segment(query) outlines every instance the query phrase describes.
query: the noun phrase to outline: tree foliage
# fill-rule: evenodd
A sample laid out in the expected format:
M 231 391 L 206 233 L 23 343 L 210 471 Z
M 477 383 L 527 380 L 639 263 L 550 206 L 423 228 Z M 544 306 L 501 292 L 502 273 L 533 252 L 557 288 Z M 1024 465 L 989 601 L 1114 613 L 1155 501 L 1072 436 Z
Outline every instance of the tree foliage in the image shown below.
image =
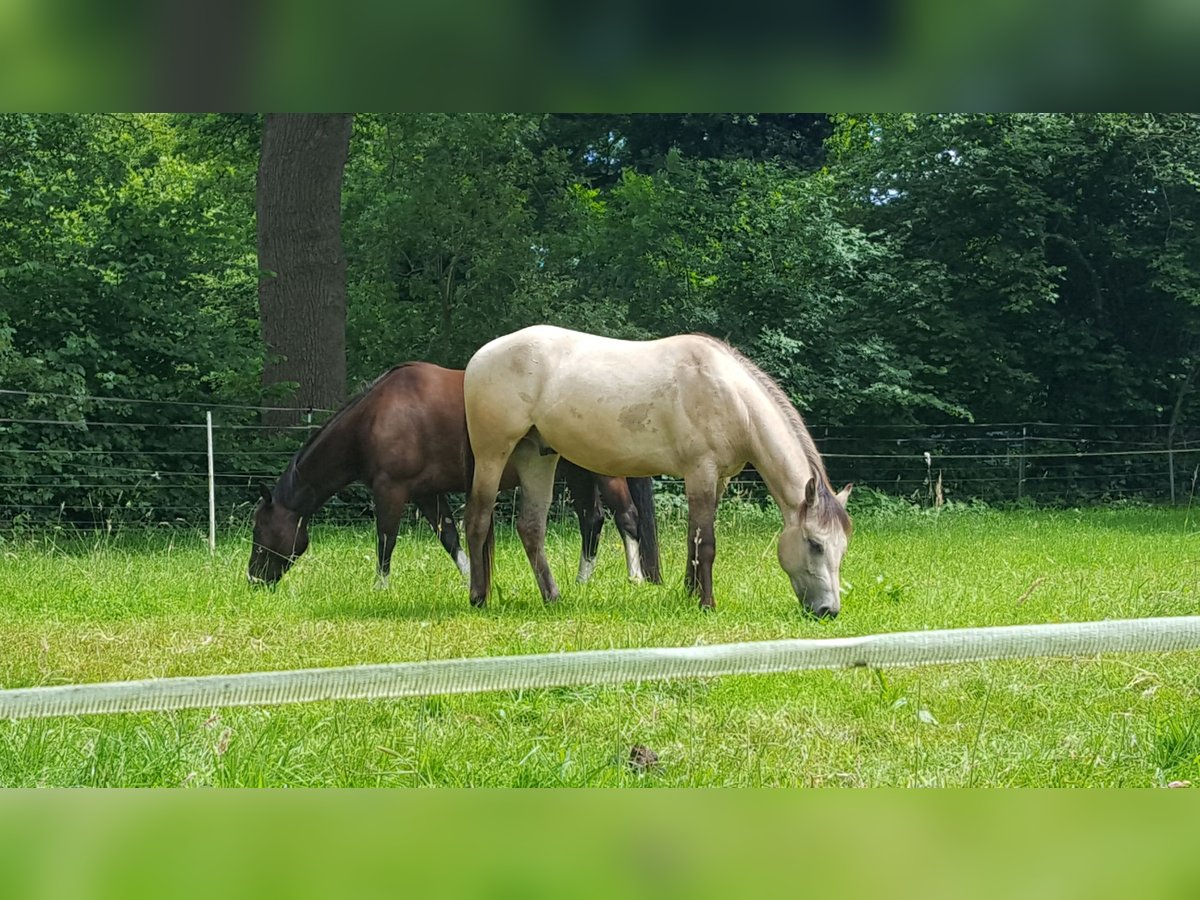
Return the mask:
M 547 284 L 540 266 L 539 205 L 567 186 L 567 174 L 559 153 L 534 151 L 540 119 L 526 116 L 420 114 L 360 117 L 352 150 L 345 201 L 350 262 L 352 370 L 366 378 L 392 362 L 412 357 L 463 366 L 479 344 L 479 335 L 499 333 L 536 320 Z
M 166 119 L 144 116 L 43 116 L 0 115 L 0 377 L 5 388 L 32 393 L 4 396 L 4 418 L 154 422 L 168 413 L 152 404 L 108 403 L 87 398 L 106 396 L 154 401 L 220 402 L 254 395 L 261 362 L 253 297 L 254 275 L 253 232 L 222 197 L 220 163 L 188 160 L 176 152 L 176 135 Z M 0 429 L 10 502 L 47 507 L 81 497 L 73 487 L 97 481 L 88 473 L 115 464 L 132 471 L 155 466 L 128 454 L 180 447 L 181 435 L 111 427 L 63 426 L 13 420 Z M 42 477 L 49 459 L 52 478 Z M 88 467 L 67 465 L 85 459 Z
M 1195 423 L 1200 364 L 1200 117 L 1179 114 L 975 115 L 358 115 L 343 186 L 343 238 L 348 264 L 347 370 L 354 384 L 408 358 L 462 366 L 487 339 L 543 320 L 614 336 L 647 337 L 698 329 L 731 341 L 771 372 L 815 423 L 856 425 L 981 421 Z M 6 419 L 106 420 L 134 416 L 135 407 L 84 399 L 93 396 L 210 403 L 259 401 L 264 353 L 257 321 L 254 195 L 261 117 L 255 116 L 0 116 L 0 371 L 5 389 L 34 393 L 1 395 Z M 115 463 L 121 453 L 182 446 L 179 434 L 44 426 L 11 420 L 0 425 L 0 450 L 52 449 L 63 458 Z M 6 458 L 14 500 L 45 505 L 77 499 L 86 481 L 64 465 L 50 488 L 14 454 Z M 142 406 L 139 417 L 177 418 L 178 411 Z
M 921 357 L 944 370 L 934 384 L 939 395 L 987 419 L 1047 419 L 1052 421 L 1157 420 L 1170 405 L 1199 357 L 1197 206 L 1199 118 L 1193 116 L 1097 115 L 898 116 L 842 117 L 834 143 L 837 175 L 850 198 L 853 220 L 895 242 L 903 263 L 924 288 L 920 303 L 895 324 Z

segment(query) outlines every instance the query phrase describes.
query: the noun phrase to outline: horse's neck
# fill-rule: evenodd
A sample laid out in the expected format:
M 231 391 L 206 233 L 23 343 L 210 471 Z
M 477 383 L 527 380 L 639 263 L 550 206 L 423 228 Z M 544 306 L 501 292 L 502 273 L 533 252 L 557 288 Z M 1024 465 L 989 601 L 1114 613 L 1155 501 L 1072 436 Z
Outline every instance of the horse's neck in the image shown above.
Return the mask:
M 317 436 L 314 441 L 292 460 L 279 485 L 283 493 L 282 503 L 304 516 L 313 515 L 337 492 L 355 480 L 357 474 L 351 467 L 350 462 L 356 455 L 347 452 L 346 445 L 350 431 L 348 422 L 342 421 Z
M 762 477 L 780 509 L 785 525 L 799 525 L 801 519 L 805 485 L 810 477 L 819 477 L 790 421 L 770 397 L 764 395 L 753 406 L 756 427 L 751 440 L 751 462 Z

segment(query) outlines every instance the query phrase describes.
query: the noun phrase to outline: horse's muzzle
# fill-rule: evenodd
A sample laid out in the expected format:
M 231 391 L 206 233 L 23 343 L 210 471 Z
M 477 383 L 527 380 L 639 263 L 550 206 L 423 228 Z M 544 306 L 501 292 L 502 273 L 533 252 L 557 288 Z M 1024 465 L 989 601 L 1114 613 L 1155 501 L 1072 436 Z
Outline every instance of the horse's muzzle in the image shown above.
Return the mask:
M 835 597 L 813 605 L 800 601 L 800 605 L 803 611 L 808 615 L 817 619 L 831 619 L 836 618 L 840 610 L 840 600 Z

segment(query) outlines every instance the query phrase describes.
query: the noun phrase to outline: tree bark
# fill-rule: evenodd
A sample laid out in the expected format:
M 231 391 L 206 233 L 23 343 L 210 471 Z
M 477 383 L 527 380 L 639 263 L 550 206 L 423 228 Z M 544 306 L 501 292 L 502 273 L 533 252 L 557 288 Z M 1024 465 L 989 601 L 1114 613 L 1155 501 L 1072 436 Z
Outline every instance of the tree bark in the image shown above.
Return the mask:
M 341 239 L 341 190 L 352 125 L 352 114 L 268 114 L 264 117 L 263 136 L 256 191 L 260 324 L 267 355 L 262 378 L 265 394 L 276 397 L 275 386 L 295 382 L 296 388 L 266 405 L 290 408 L 265 413 L 264 422 L 271 425 L 296 424 L 306 409 L 337 408 L 345 399 L 346 262 Z

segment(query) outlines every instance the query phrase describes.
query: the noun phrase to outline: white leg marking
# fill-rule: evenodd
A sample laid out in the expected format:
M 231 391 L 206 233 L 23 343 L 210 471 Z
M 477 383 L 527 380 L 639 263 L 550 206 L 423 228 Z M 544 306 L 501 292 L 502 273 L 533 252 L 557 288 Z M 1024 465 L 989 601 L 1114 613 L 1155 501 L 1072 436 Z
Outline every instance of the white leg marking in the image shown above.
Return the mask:
M 465 578 L 469 578 L 470 574 L 470 567 L 469 560 L 465 552 L 460 548 L 455 552 L 454 561 L 461 574 Z
M 625 536 L 625 547 L 627 566 L 630 580 L 635 583 L 639 583 L 643 582 L 644 578 L 640 563 L 639 543 L 636 538 Z
M 588 558 L 581 556 L 578 571 L 577 582 L 581 584 L 586 583 L 593 573 L 596 563 L 596 557 Z

